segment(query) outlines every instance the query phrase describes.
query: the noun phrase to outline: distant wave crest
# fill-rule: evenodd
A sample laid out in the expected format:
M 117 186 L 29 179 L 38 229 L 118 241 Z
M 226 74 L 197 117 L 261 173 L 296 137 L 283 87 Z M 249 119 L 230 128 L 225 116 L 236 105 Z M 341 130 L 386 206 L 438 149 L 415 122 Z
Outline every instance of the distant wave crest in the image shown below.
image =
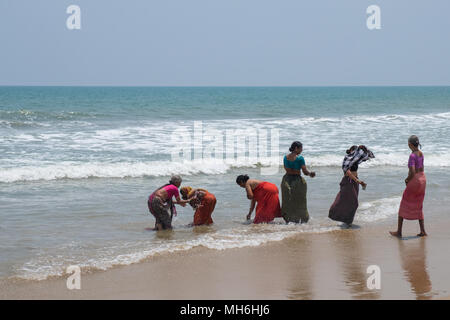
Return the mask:
M 248 159 L 248 158 L 236 159 L 232 161 L 216 161 L 212 159 L 179 162 L 163 161 L 135 162 L 120 162 L 114 163 L 98 162 L 80 163 L 68 162 L 40 165 L 30 165 L 8 168 L 3 168 L 0 172 L 0 182 L 7 183 L 22 181 L 28 181 L 70 179 L 105 178 L 128 178 L 151 177 L 167 176 L 172 174 L 191 175 L 201 174 L 210 175 L 224 174 L 236 168 L 250 168 L 267 167 L 277 163 L 282 171 L 281 158 Z M 363 163 L 362 167 L 384 167 L 389 166 L 402 167 L 407 165 L 407 154 L 378 154 L 376 159 Z M 342 162 L 342 156 L 332 155 L 321 155 L 306 157 L 307 167 L 340 167 Z M 450 167 L 450 155 L 446 154 L 426 155 L 425 166 L 430 167 Z

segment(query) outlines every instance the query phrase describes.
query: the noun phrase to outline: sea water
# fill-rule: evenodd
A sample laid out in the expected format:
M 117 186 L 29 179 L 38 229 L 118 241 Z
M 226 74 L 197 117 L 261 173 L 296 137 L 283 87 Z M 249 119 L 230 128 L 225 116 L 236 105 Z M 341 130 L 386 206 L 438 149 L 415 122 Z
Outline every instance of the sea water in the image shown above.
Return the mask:
M 248 246 L 256 246 L 302 233 L 318 233 L 341 229 L 341 224 L 327 219 L 328 210 L 336 195 L 342 175 L 341 164 L 346 151 L 352 144 L 364 144 L 374 152 L 376 158 L 360 166 L 359 175 L 368 185 L 367 191 L 360 191 L 360 204 L 355 220 L 356 226 L 381 223 L 394 225 L 407 173 L 408 150 L 407 139 L 412 134 L 418 135 L 422 143 L 428 180 L 425 213 L 428 222 L 437 221 L 449 215 L 450 169 L 450 87 L 190 87 L 0 87 L 0 278 L 17 277 L 28 279 L 43 279 L 53 275 L 63 275 L 68 265 L 77 265 L 84 269 L 107 269 L 117 265 L 134 263 L 155 255 L 190 249 L 199 246 L 220 250 Z M 293 140 L 302 141 L 307 167 L 318 175 L 312 179 L 307 176 L 310 222 L 304 225 L 284 224 L 282 219 L 276 219 L 274 224 L 258 225 L 248 224 L 245 219 L 249 206 L 244 190 L 235 184 L 236 175 L 243 174 L 280 185 L 284 172 L 282 167 L 273 175 L 261 175 L 261 169 L 268 164 L 260 160 L 238 159 L 232 164 L 214 162 L 210 159 L 180 162 L 173 160 L 173 134 L 180 128 L 191 132 L 199 120 L 204 130 L 226 131 L 247 128 L 275 130 L 279 131 L 279 152 L 270 156 L 280 162 Z M 214 226 L 187 228 L 194 216 L 191 207 L 179 208 L 172 232 L 153 232 L 145 229 L 154 226 L 154 219 L 148 212 L 147 197 L 159 186 L 167 182 L 171 174 L 182 174 L 184 185 L 205 188 L 217 196 L 217 205 L 213 214 Z

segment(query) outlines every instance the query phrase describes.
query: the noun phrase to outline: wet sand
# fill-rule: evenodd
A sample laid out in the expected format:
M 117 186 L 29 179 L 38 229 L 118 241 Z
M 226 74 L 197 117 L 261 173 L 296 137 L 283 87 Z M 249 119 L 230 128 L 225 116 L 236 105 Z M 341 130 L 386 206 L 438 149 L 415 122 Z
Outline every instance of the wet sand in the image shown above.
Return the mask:
M 144 262 L 128 266 L 117 267 L 107 271 L 98 271 L 81 275 L 81 290 L 67 290 L 65 277 L 40 281 L 11 280 L 0 282 L 0 299 L 433 299 L 441 299 L 450 296 L 450 278 L 447 273 L 450 260 L 447 249 L 450 242 L 449 222 L 427 226 L 430 236 L 424 238 L 414 237 L 418 230 L 418 222 L 405 223 L 404 238 L 400 240 L 389 235 L 388 231 L 394 228 L 394 223 L 319 234 L 303 234 L 281 241 L 268 243 L 261 246 L 219 251 L 203 248 L 153 257 Z M 381 289 L 367 289 L 367 280 L 370 275 L 366 272 L 369 265 L 378 265 L 381 270 Z

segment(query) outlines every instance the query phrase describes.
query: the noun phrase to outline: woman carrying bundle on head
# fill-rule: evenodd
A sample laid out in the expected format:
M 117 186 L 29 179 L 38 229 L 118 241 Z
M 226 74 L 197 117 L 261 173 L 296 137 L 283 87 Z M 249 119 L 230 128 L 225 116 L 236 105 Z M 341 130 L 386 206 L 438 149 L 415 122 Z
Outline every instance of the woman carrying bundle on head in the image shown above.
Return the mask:
M 204 189 L 199 188 L 195 189 L 189 186 L 186 186 L 182 188 L 181 187 L 180 192 L 184 200 L 191 199 L 189 203 L 190 203 L 191 207 L 195 210 L 193 222 L 191 225 L 195 226 L 202 225 L 209 225 L 213 223 L 211 216 L 215 208 L 216 202 L 216 197 L 211 193 Z
M 172 225 L 171 224 L 173 216 L 176 215 L 176 211 L 175 204 L 178 204 L 184 207 L 191 199 L 184 200 L 180 199 L 178 188 L 180 187 L 182 180 L 180 176 L 176 175 L 171 177 L 169 183 L 159 188 L 149 196 L 148 202 L 148 206 L 150 213 L 156 218 L 155 225 L 155 230 L 172 229 Z M 175 197 L 176 201 L 173 201 L 172 197 Z
M 362 185 L 364 191 L 367 185 L 363 181 L 358 179 L 358 166 L 363 162 L 375 157 L 372 152 L 362 145 L 358 146 L 355 145 L 345 152 L 348 154 L 344 157 L 342 168 L 344 175 L 340 183 L 340 191 L 337 195 L 336 198 L 329 211 L 329 218 L 333 220 L 343 222 L 350 226 L 353 222 L 358 205 L 359 185 Z
M 273 221 L 277 217 L 281 217 L 280 203 L 279 200 L 278 189 L 275 184 L 254 179 L 250 179 L 248 175 L 241 175 L 237 177 L 236 182 L 239 186 L 246 189 L 247 197 L 251 202 L 249 213 L 246 218 L 250 220 L 252 212 L 256 208 L 255 218 L 253 223 L 267 223 Z
M 309 219 L 309 214 L 307 208 L 307 185 L 305 179 L 301 175 L 301 170 L 306 176 L 315 177 L 315 172 L 309 172 L 306 167 L 304 158 L 300 155 L 303 150 L 302 143 L 298 141 L 294 141 L 289 149 L 291 153 L 286 155 L 284 158 L 284 166 L 286 173 L 283 177 L 281 184 L 282 198 L 282 203 L 281 212 L 284 219 L 287 223 L 291 222 L 298 223 L 306 223 Z
M 417 236 L 427 236 L 424 225 L 423 203 L 425 195 L 426 185 L 426 177 L 424 171 L 424 154 L 420 151 L 419 147 L 421 147 L 418 136 L 413 135 L 408 140 L 408 145 L 412 152 L 409 157 L 408 165 L 409 171 L 408 176 L 405 180 L 406 188 L 404 191 L 400 205 L 399 211 L 397 232 L 390 232 L 392 236 L 402 237 L 402 231 L 403 219 L 412 220 L 419 220 L 420 232 Z

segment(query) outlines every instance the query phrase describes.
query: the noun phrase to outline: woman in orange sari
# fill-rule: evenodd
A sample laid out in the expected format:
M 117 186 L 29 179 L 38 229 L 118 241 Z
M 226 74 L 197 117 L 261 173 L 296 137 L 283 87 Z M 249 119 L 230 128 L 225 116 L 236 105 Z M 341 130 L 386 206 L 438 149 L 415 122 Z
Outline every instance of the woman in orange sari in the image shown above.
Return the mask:
M 253 223 L 267 223 L 273 221 L 277 217 L 281 217 L 281 211 L 279 197 L 279 192 L 277 186 L 274 184 L 254 179 L 250 179 L 248 175 L 241 175 L 237 177 L 236 182 L 239 186 L 246 189 L 248 199 L 251 200 L 251 204 L 249 212 L 246 218 L 250 220 L 252 212 L 256 208 L 255 218 Z
M 412 152 L 410 155 L 408 164 L 409 170 L 408 176 L 405 180 L 406 188 L 404 191 L 399 210 L 398 223 L 397 231 L 391 231 L 390 234 L 397 237 L 402 237 L 402 227 L 404 219 L 411 220 L 419 220 L 420 232 L 417 236 L 427 236 L 424 226 L 423 201 L 424 201 L 426 186 L 426 177 L 424 171 L 424 155 L 419 149 L 420 144 L 417 136 L 413 135 L 408 140 L 408 145 Z
M 193 223 L 191 225 L 195 226 L 202 225 L 209 225 L 214 223 L 211 217 L 213 211 L 214 211 L 216 203 L 216 197 L 205 189 L 194 189 L 191 187 L 187 186 L 182 188 L 181 188 L 180 192 L 184 200 L 191 199 L 189 203 L 190 203 L 191 207 L 195 210 Z

